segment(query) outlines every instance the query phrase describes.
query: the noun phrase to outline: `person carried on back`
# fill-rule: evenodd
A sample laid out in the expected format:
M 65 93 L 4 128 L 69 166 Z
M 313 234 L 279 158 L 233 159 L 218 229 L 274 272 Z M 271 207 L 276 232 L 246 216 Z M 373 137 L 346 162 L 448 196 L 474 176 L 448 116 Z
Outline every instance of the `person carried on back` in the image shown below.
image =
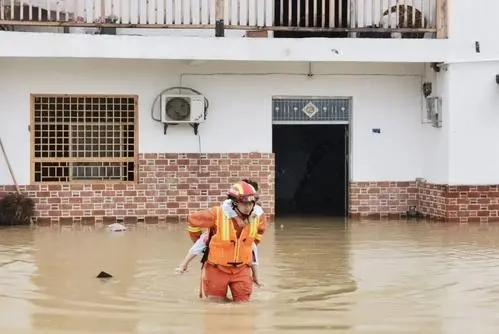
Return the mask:
M 250 299 L 252 292 L 252 285 L 261 286 L 258 273 L 258 250 L 257 245 L 267 228 L 267 221 L 262 208 L 258 203 L 258 183 L 246 179 L 232 185 L 227 195 L 227 199 L 219 206 L 213 207 L 207 210 L 193 213 L 188 218 L 189 223 L 188 232 L 194 244 L 190 249 L 176 271 L 182 273 L 186 271 L 189 263 L 198 255 L 203 254 L 202 265 L 203 274 L 202 285 L 205 296 L 220 299 L 226 299 L 227 289 L 230 287 L 234 301 L 246 301 Z M 208 230 L 202 233 L 203 228 Z

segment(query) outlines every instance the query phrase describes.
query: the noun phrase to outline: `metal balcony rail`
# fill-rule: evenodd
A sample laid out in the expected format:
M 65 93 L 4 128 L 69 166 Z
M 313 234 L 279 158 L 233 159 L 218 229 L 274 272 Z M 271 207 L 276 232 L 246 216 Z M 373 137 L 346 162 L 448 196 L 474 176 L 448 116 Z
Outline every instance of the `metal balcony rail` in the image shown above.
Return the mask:
M 426 32 L 435 33 L 443 24 L 446 0 L 0 0 L 0 26 L 56 26 L 79 27 L 155 28 L 202 29 L 215 28 L 217 21 L 222 22 L 225 29 L 288 31 L 359 32 L 379 31 L 394 32 Z

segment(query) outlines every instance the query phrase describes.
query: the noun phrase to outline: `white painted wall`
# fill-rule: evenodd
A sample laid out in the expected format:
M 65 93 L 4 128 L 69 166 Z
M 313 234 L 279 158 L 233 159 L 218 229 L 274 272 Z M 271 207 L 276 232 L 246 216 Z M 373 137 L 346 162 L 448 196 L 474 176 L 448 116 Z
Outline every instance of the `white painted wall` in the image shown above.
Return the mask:
M 455 185 L 478 185 L 499 184 L 499 151 L 498 147 L 499 139 L 499 86 L 494 79 L 499 72 L 499 61 L 494 62 L 475 62 L 450 64 L 437 75 L 429 69 L 425 79 L 433 82 L 433 95 L 443 97 L 443 121 L 442 128 L 434 128 L 429 125 L 424 125 L 422 131 L 422 175 L 428 182 Z
M 443 124 L 441 128 L 436 128 L 429 124 L 424 124 L 422 128 L 421 151 L 422 149 L 422 172 L 421 176 L 428 182 L 438 184 L 447 184 L 449 176 L 449 120 L 451 112 L 451 102 L 449 96 L 449 82 L 450 78 L 443 72 L 437 73 L 431 69 L 427 64 L 425 74 L 423 81 L 432 83 L 432 93 L 430 96 L 443 97 L 442 108 L 442 122 Z M 423 118 L 426 123 L 425 114 L 426 110 L 423 110 Z
M 200 60 L 281 61 L 367 62 L 423 62 L 442 61 L 446 59 L 450 47 L 447 40 L 417 39 L 381 39 L 347 38 L 343 39 L 311 38 L 292 39 L 284 38 L 277 39 L 263 38 L 232 38 L 165 36 L 121 36 L 47 33 L 11 32 L 0 32 L 0 45 L 9 45 L 9 48 L 0 48 L 0 57 L 57 58 L 91 58 L 136 59 Z
M 499 62 L 489 62 L 487 63 L 455 64 L 450 65 L 446 74 L 449 78 L 449 91 L 448 100 L 450 100 L 451 115 L 447 125 L 449 129 L 449 184 L 499 184 L 499 86 L 494 79 L 499 72 Z
M 481 0 L 474 0 L 472 1 L 448 1 L 448 11 L 449 19 L 448 26 L 449 46 L 450 46 L 446 61 L 452 63 L 459 62 L 482 61 L 499 60 L 499 45 L 495 31 L 497 30 L 496 18 L 499 11 L 499 1 Z M 477 53 L 475 49 L 475 42 L 479 42 L 481 52 Z
M 458 185 L 499 184 L 499 151 L 495 148 L 499 140 L 499 86 L 495 81 L 495 75 L 499 73 L 499 46 L 496 35 L 489 33 L 496 29 L 495 17 L 499 9 L 499 1 L 476 0 L 472 1 L 448 1 L 449 26 L 448 26 L 450 49 L 442 71 L 437 74 L 428 69 L 425 79 L 432 82 L 434 94 L 443 97 L 443 126 L 439 130 L 427 125 L 423 126 L 422 150 L 423 156 L 422 175 L 428 182 Z M 475 41 L 480 44 L 480 52 L 475 51 Z
M 424 39 L 318 38 L 277 39 L 271 38 L 245 38 L 243 30 L 226 30 L 226 38 L 214 38 L 214 29 L 117 29 L 118 36 L 93 35 L 94 28 L 70 28 L 71 34 L 63 34 L 60 28 L 18 27 L 23 32 L 0 32 L 0 44 L 12 46 L 8 48 L 0 48 L 0 57 L 83 58 L 150 59 L 182 60 L 187 59 L 211 60 L 272 61 L 377 62 L 437 62 L 446 60 L 455 48 L 467 49 L 467 45 L 454 46 L 447 40 Z M 167 0 L 154 2 L 143 0 L 132 2 L 112 0 L 106 0 L 104 5 L 105 15 L 115 14 L 124 17 L 124 23 L 157 24 L 214 24 L 214 1 L 196 0 L 187 1 Z M 234 0 L 226 1 L 225 16 L 225 23 L 240 26 L 258 24 L 259 26 L 272 25 L 273 1 Z M 373 0 L 373 8 L 369 7 L 370 1 L 353 1 L 349 8 L 353 11 L 351 25 L 361 27 L 373 24 L 379 25 L 383 19 L 381 15 L 389 4 L 383 0 Z M 52 9 L 67 10 L 85 17 L 86 22 L 93 22 L 102 15 L 100 3 L 96 3 L 92 0 L 64 1 L 54 0 L 29 0 L 49 4 Z M 405 0 L 404 4 L 413 4 L 428 14 L 426 18 L 434 24 L 435 18 L 434 8 L 436 0 Z M 41 32 L 52 28 L 53 33 Z M 232 23 L 231 18 L 240 20 Z M 192 14 L 192 22 L 187 17 Z M 26 32 L 31 29 L 37 32 Z M 246 18 L 249 12 L 249 22 Z M 257 3 L 258 8 L 253 7 Z
M 449 22 L 448 27 L 449 37 L 456 40 L 467 41 L 481 40 L 482 41 L 493 41 L 498 39 L 492 32 L 496 30 L 497 13 L 499 12 L 499 1 L 481 0 L 466 1 L 460 0 L 458 1 L 448 1 L 448 6 Z
M 313 66 L 314 75 L 311 79 L 306 76 L 309 66 L 305 63 L 253 63 L 221 62 L 207 63 L 197 66 L 189 66 L 181 62 L 83 60 L 59 60 L 1 59 L 2 81 L 7 83 L 0 92 L 0 131 L 20 183 L 29 183 L 29 93 L 114 93 L 139 95 L 139 144 L 140 152 L 198 152 L 198 142 L 190 127 L 171 127 L 165 137 L 161 125 L 151 120 L 150 111 L 152 101 L 161 90 L 181 83 L 199 90 L 210 100 L 209 119 L 200 127 L 202 152 L 271 152 L 271 95 L 312 95 L 353 96 L 354 112 L 353 116 L 352 177 L 354 181 L 371 180 L 412 180 L 421 175 L 421 102 L 419 91 L 423 67 L 419 65 L 395 64 L 317 64 Z M 11 183 L 5 164 L 0 164 L 0 184 Z M 241 134 L 241 126 L 251 130 L 251 138 Z M 375 135 L 370 130 L 381 127 L 381 134 Z
M 497 127 L 499 89 L 494 80 L 499 70 L 499 45 L 492 31 L 495 14 L 499 9 L 499 3 L 483 0 L 449 2 L 449 40 L 303 39 L 255 39 L 241 38 L 241 32 L 228 32 L 229 38 L 193 37 L 193 31 L 184 31 L 178 36 L 97 36 L 66 34 L 0 32 L 0 43 L 10 48 L 0 48 L 1 82 L 9 82 L 0 93 L 0 133 L 12 158 L 20 183 L 29 182 L 29 135 L 27 131 L 30 92 L 52 93 L 131 93 L 140 95 L 140 152 L 198 152 L 198 143 L 189 130 L 170 129 L 167 137 L 162 135 L 161 126 L 152 122 L 149 116 L 150 102 L 161 89 L 181 83 L 193 86 L 209 96 L 211 104 L 209 120 L 201 127 L 202 151 L 207 152 L 234 151 L 271 151 L 270 99 L 272 94 L 352 95 L 354 99 L 352 180 L 410 180 L 422 176 L 432 183 L 479 184 L 499 183 L 499 158 L 494 148 L 499 138 Z M 443 128 L 437 129 L 422 123 L 420 85 L 423 80 L 433 81 L 433 94 L 443 96 Z M 228 121 L 231 126 L 223 128 L 237 135 L 230 122 L 246 124 L 262 131 L 253 141 L 233 140 L 226 142 L 215 135 Z M 179 61 L 161 62 L 152 59 L 240 60 L 245 62 L 211 62 L 194 67 Z M 448 62 L 448 70 L 436 74 L 422 65 L 406 62 L 440 62 Z M 313 67 L 318 75 L 308 79 L 304 74 L 308 70 L 304 60 L 318 61 Z M 0 183 L 11 183 L 5 163 L 0 163 Z M 86 60 L 56 60 L 61 57 L 90 58 Z M 370 132 L 373 127 L 381 128 L 380 136 Z M 480 42 L 481 52 L 475 52 L 475 41 Z M 13 60 L 9 57 L 31 57 L 35 59 Z M 142 61 L 122 60 L 131 58 L 151 59 Z M 246 62 L 250 61 L 275 61 L 267 63 Z M 238 97 L 227 101 L 226 96 Z M 332 47 L 340 52 L 331 53 Z M 204 35 L 212 36 L 211 30 Z
M 443 125 L 441 129 L 435 129 L 428 126 L 423 126 L 423 150 L 424 154 L 423 175 L 429 182 L 460 185 L 499 184 L 499 152 L 496 148 L 499 138 L 499 86 L 495 81 L 495 77 L 499 72 L 499 46 L 496 35 L 489 33 L 496 30 L 495 18 L 499 8 L 499 1 L 476 0 L 472 1 L 449 1 L 449 42 L 452 47 L 445 62 L 447 70 L 443 70 L 438 74 L 429 74 L 428 79 L 433 81 L 435 92 L 443 97 Z M 480 53 L 475 51 L 475 41 L 480 43 Z

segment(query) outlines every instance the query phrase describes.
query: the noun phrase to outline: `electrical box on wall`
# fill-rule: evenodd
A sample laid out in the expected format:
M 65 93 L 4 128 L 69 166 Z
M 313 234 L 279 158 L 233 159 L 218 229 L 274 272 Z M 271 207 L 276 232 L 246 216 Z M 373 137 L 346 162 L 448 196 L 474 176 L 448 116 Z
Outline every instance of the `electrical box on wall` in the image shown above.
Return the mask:
M 442 101 L 441 97 L 427 97 L 426 100 L 426 110 L 427 122 L 431 124 L 433 127 L 440 128 L 442 125 Z

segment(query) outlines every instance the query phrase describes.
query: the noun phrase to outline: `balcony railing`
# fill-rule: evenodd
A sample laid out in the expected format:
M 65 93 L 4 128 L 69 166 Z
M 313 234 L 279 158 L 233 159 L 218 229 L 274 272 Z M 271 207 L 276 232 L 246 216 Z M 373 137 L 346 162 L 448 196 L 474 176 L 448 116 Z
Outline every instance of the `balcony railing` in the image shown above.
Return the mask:
M 380 37 L 371 33 L 409 33 L 437 35 L 437 37 L 445 37 L 445 20 L 446 0 L 0 0 L 0 25 L 5 29 L 18 26 L 33 26 L 135 28 L 217 29 L 217 36 L 223 35 L 223 29 L 266 30 L 291 34 L 299 32 L 316 33 L 344 33 L 360 37 Z

